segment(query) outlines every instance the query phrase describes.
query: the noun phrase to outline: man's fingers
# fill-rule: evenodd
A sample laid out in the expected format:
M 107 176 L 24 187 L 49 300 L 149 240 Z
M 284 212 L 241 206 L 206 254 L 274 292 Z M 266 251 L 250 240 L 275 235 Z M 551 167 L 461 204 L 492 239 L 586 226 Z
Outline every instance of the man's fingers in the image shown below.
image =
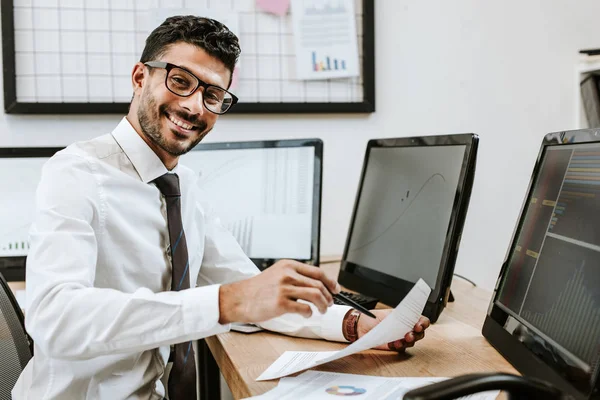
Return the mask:
M 414 332 L 410 332 L 405 335 L 404 339 L 406 343 L 413 343 L 424 338 L 425 334 L 425 332 L 424 331 L 420 332 L 416 332 L 412 331 Z
M 430 326 L 430 322 L 429 318 L 425 317 L 426 316 L 421 316 L 414 328 L 421 327 L 423 330 L 426 329 Z M 418 332 L 422 331 L 421 330 L 421 329 L 418 330 L 414 329 Z
M 392 351 L 401 352 L 405 350 L 406 346 L 404 340 L 400 339 L 392 342 L 390 342 L 388 344 L 388 349 Z
M 298 273 L 295 273 L 292 277 L 295 281 L 296 285 L 294 286 L 299 286 L 315 288 L 321 291 L 321 292 L 326 299 L 329 306 L 333 303 L 333 297 L 329 291 L 321 281 L 314 279 L 312 279 Z
M 413 331 L 409 332 L 401 339 L 391 342 L 389 342 L 387 346 L 389 350 L 399 352 L 403 352 L 407 348 L 413 347 L 416 342 L 424 338 L 425 334 L 425 329 L 429 328 L 430 322 L 427 317 L 421 316 L 419 320 L 415 326 Z
M 326 312 L 328 307 L 330 303 L 328 301 L 320 290 L 316 288 L 312 288 L 300 287 L 295 286 L 288 289 L 286 296 L 292 299 L 301 299 L 309 302 L 315 305 L 319 311 L 323 314 Z
M 305 264 L 295 261 L 291 260 L 290 262 L 291 264 L 299 274 L 306 276 L 313 279 L 321 281 L 332 293 L 337 294 L 340 290 L 339 285 L 336 280 L 329 278 L 326 274 L 323 269 Z
M 293 300 L 290 300 L 285 306 L 286 311 L 290 313 L 296 313 L 308 318 L 313 315 L 312 314 L 312 310 L 308 304 L 301 303 Z

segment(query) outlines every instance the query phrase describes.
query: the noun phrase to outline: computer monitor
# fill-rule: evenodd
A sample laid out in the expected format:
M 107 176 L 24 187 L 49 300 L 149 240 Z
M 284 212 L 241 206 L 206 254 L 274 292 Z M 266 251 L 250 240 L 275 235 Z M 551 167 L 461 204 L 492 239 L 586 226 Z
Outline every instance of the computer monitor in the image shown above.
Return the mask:
M 25 279 L 25 264 L 29 246 L 29 230 L 35 214 L 35 192 L 41 177 L 42 167 L 45 162 L 61 148 L 0 148 L 0 180 L 2 184 L 2 194 L 0 198 L 0 271 L 8 281 L 21 281 Z
M 523 207 L 497 283 L 483 328 L 483 336 L 524 375 L 545 380 L 577 399 L 600 398 L 600 239 L 600 130 L 588 129 L 547 134 L 543 140 L 533 172 Z
M 421 277 L 433 289 L 423 313 L 435 322 L 448 300 L 450 286 L 462 230 L 468 206 L 475 170 L 478 136 L 473 134 L 456 134 L 454 135 L 430 136 L 370 140 L 367 146 L 363 167 L 340 270 L 339 282 L 346 287 L 366 295 L 376 297 L 390 306 L 396 306 Z
M 244 251 L 260 269 L 265 269 L 279 259 L 292 259 L 315 265 L 319 263 L 321 195 L 323 143 L 318 139 L 252 141 L 200 144 L 181 158 L 181 162 L 199 173 L 199 185 L 214 212 L 235 237 Z

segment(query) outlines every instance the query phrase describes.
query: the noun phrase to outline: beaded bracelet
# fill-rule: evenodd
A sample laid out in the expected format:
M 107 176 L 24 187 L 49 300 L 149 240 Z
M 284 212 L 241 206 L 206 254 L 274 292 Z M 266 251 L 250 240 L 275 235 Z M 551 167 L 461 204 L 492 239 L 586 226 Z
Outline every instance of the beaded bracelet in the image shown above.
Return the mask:
M 347 312 L 344 318 L 343 323 L 343 332 L 344 338 L 350 342 L 350 343 L 355 342 L 358 338 L 358 323 L 361 313 L 356 310 L 352 309 Z

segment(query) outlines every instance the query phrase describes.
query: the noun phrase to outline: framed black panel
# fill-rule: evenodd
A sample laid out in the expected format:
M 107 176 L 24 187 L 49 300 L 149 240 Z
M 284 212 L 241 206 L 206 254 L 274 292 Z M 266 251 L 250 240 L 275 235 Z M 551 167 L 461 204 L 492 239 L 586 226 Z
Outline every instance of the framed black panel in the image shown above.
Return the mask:
M 375 65 L 374 36 L 374 0 L 356 0 L 357 28 L 361 76 L 353 83 L 348 83 L 354 91 L 358 90 L 355 101 L 329 101 L 325 99 L 317 101 L 304 98 L 304 101 L 280 99 L 280 101 L 245 101 L 242 94 L 240 101 L 230 112 L 235 114 L 280 113 L 370 113 L 375 111 Z M 128 112 L 129 100 L 122 98 L 116 102 L 93 101 L 75 98 L 68 101 L 58 100 L 47 101 L 33 97 L 23 101 L 18 92 L 17 79 L 19 75 L 17 57 L 18 51 L 17 47 L 16 32 L 23 33 L 16 24 L 15 10 L 23 11 L 27 7 L 18 5 L 18 0 L 0 0 L 1 9 L 4 93 L 4 108 L 6 113 L 15 114 L 123 114 Z M 37 54 L 35 44 L 25 59 L 35 60 Z M 43 7 L 43 12 L 51 11 L 57 13 L 64 10 Z M 70 31 L 62 29 L 59 24 L 58 35 Z M 33 6 L 28 6 L 27 12 L 33 14 Z M 242 63 L 246 62 L 243 58 L 245 53 L 242 51 Z M 236 0 L 230 0 L 233 8 Z M 30 65 L 22 60 L 21 65 Z M 134 6 L 134 12 L 141 11 Z M 44 75 L 45 79 L 50 79 L 49 75 Z M 48 30 L 49 35 L 56 31 Z M 60 38 L 59 43 L 63 44 L 64 40 Z M 29 32 L 33 40 L 34 33 Z M 285 82 L 280 78 L 279 83 Z M 280 35 L 289 35 L 287 32 Z M 140 32 L 135 32 L 139 37 Z M 42 34 L 46 33 L 42 28 Z

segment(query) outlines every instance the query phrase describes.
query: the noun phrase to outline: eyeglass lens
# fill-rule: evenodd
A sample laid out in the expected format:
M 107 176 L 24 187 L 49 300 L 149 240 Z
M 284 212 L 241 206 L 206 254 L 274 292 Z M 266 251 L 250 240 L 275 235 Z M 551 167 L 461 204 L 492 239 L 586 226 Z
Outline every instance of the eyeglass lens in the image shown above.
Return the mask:
M 172 68 L 169 72 L 167 79 L 167 85 L 170 90 L 179 95 L 184 96 L 189 96 L 199 84 L 198 79 L 183 69 L 177 68 Z M 223 89 L 213 86 L 207 86 L 202 94 L 204 105 L 207 109 L 218 114 L 226 112 L 232 105 L 232 98 L 231 94 Z

